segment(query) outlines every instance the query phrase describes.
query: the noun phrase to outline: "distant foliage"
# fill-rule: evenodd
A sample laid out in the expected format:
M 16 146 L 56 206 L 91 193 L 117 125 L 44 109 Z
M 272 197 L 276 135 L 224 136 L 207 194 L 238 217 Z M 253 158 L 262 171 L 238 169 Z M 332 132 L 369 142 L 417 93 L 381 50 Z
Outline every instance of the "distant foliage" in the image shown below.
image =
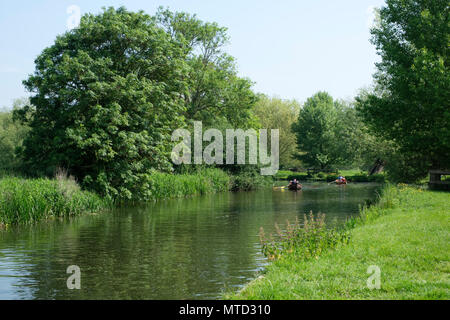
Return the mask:
M 333 173 L 329 174 L 321 172 L 315 174 L 309 175 L 305 173 L 291 174 L 287 176 L 286 180 L 290 181 L 294 179 L 301 181 L 305 181 L 309 180 L 316 181 L 322 181 L 331 182 L 336 181 L 341 174 Z M 350 182 L 373 182 L 382 183 L 386 182 L 386 176 L 382 174 L 375 174 L 370 176 L 364 173 L 359 173 L 361 174 L 346 175 L 346 180 Z
M 260 95 L 258 101 L 255 105 L 253 111 L 262 129 L 280 129 L 279 145 L 280 167 L 288 169 L 301 167 L 301 162 L 295 159 L 294 155 L 298 153 L 296 142 L 296 136 L 292 129 L 293 123 L 297 120 L 301 105 L 296 100 L 285 100 L 274 97 L 270 98 L 264 95 Z
M 27 127 L 14 120 L 12 111 L 6 110 L 0 111 L 0 174 L 5 173 L 9 174 L 13 172 L 17 172 L 21 164 L 20 158 L 17 156 L 17 152 L 21 149 L 24 139 L 28 131 Z M 18 110 L 25 104 L 29 102 L 25 99 L 19 99 L 14 102 L 13 110 Z
M 272 186 L 273 182 L 273 178 L 269 176 L 263 176 L 257 171 L 247 170 L 231 176 L 231 191 L 247 191 L 256 190 Z
M 332 97 L 327 92 L 319 92 L 307 100 L 300 111 L 297 122 L 293 124 L 293 129 L 296 134 L 298 147 L 300 151 L 297 158 L 307 166 L 323 170 L 329 168 L 339 162 L 340 155 L 336 152 L 335 143 L 336 141 L 335 130 L 337 122 L 337 110 Z
M 353 102 L 334 100 L 327 92 L 318 92 L 307 100 L 301 109 L 297 121 L 291 126 L 296 135 L 297 146 L 299 151 L 297 157 L 305 167 L 325 171 L 332 172 L 341 167 L 353 167 L 367 170 L 380 158 L 384 159 L 387 152 L 392 148 L 388 142 L 372 135 L 356 110 Z

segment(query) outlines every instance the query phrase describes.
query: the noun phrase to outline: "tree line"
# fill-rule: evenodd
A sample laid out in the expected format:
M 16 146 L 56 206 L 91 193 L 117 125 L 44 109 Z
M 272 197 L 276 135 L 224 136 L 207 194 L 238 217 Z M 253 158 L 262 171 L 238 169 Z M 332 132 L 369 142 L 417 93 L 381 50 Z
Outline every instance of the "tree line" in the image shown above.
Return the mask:
M 353 101 L 336 100 L 325 92 L 318 92 L 303 103 L 257 94 L 252 90 L 252 80 L 239 76 L 234 58 L 223 50 L 229 40 L 226 29 L 215 23 L 203 22 L 194 15 L 160 8 L 155 15 L 112 8 L 105 9 L 99 14 L 87 14 L 82 17 L 79 27 L 57 37 L 53 45 L 44 49 L 35 61 L 36 69 L 23 83 L 32 94 L 29 102 L 15 107 L 13 114 L 3 112 L 0 117 L 0 149 L 4 150 L 0 164 L 4 170 L 15 170 L 27 175 L 52 175 L 58 167 L 66 168 L 84 187 L 112 197 L 127 197 L 141 199 L 155 172 L 179 172 L 187 168 L 174 167 L 170 160 L 172 147 L 171 134 L 175 129 L 191 126 L 194 121 L 202 121 L 206 128 L 280 128 L 280 163 L 282 168 L 314 168 L 327 172 L 344 166 L 369 170 L 374 166 L 385 167 L 394 181 L 413 181 L 422 178 L 430 168 L 449 167 L 450 128 L 448 54 L 448 2 L 441 0 L 389 0 L 379 12 L 377 25 L 372 30 L 372 40 L 382 58 L 372 88 L 361 91 Z M 236 166 L 230 169 L 236 172 L 253 170 Z
M 374 166 L 386 168 L 392 181 L 414 182 L 426 177 L 430 169 L 450 169 L 450 87 L 449 54 L 450 43 L 449 2 L 445 0 L 387 0 L 385 6 L 378 10 L 376 22 L 371 31 L 371 40 L 382 60 L 376 64 L 377 70 L 372 88 L 368 90 L 362 90 L 349 106 L 334 100 L 325 93 L 320 93 L 307 100 L 294 127 L 297 136 L 299 149 L 304 152 L 297 156 L 306 163 L 322 169 L 354 161 L 366 167 L 374 160 Z

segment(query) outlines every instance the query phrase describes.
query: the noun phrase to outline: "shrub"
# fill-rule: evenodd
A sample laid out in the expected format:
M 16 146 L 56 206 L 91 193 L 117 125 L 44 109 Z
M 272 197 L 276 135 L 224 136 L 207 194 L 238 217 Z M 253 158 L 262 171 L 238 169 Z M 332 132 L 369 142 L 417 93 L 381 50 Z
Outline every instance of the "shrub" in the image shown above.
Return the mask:
M 289 175 L 287 179 L 290 181 L 296 179 L 300 181 L 305 181 L 308 177 L 309 176 L 305 173 L 302 174 L 300 173 L 298 174 Z
M 271 260 L 278 260 L 289 256 L 298 259 L 309 259 L 319 256 L 324 250 L 336 248 L 340 243 L 345 244 L 349 242 L 350 238 L 350 232 L 346 229 L 327 229 L 325 225 L 325 214 L 318 214 L 316 218 L 311 211 L 309 217 L 304 215 L 304 224 L 300 225 L 298 218 L 294 224 L 290 224 L 288 220 L 286 230 L 281 230 L 278 225 L 274 225 L 277 231 L 276 240 L 271 234 L 267 240 L 263 228 L 260 229 L 260 238 L 262 247 L 262 251 L 267 258 Z
M 369 182 L 375 182 L 382 183 L 386 182 L 386 178 L 385 175 L 381 174 L 374 174 L 376 175 L 372 175 L 368 177 Z
M 247 172 L 236 175 L 233 175 L 231 181 L 231 191 L 249 191 L 258 189 L 269 186 L 273 183 L 273 178 L 269 177 L 261 176 L 260 174 L 251 172 Z
M 326 181 L 328 182 L 332 182 L 338 179 L 338 176 L 336 175 L 329 175 L 326 177 Z
M 347 180 L 351 182 L 369 182 L 369 178 L 368 176 L 363 174 L 358 174 L 360 175 L 355 175 L 347 177 Z

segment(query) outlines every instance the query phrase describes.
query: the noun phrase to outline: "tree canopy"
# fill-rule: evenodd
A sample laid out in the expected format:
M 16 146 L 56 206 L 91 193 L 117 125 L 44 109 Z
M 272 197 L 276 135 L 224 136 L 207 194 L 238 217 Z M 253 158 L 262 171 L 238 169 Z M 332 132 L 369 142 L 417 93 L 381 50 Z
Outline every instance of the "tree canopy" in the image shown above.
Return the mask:
M 416 179 L 425 176 L 429 168 L 444 168 L 450 166 L 450 109 L 449 34 L 449 4 L 447 0 L 386 0 L 386 6 L 380 9 L 378 22 L 372 31 L 372 39 L 382 59 L 377 65 L 378 70 L 375 76 L 375 92 L 367 96 L 358 98 L 358 109 L 369 127 L 377 134 L 395 142 L 404 158 L 404 163 L 409 163 L 416 169 L 414 174 Z
M 226 28 L 220 26 L 216 23 L 203 22 L 194 15 L 182 12 L 172 12 L 166 9 L 160 8 L 155 16 L 159 25 L 170 35 L 173 40 L 182 44 L 187 56 L 186 61 L 188 66 L 187 85 L 188 90 L 182 94 L 186 109 L 184 114 L 187 120 L 196 121 L 201 121 L 207 126 L 217 123 L 218 118 L 224 119 L 233 127 L 246 128 L 253 124 L 251 116 L 251 110 L 257 98 L 251 89 L 253 83 L 249 80 L 238 76 L 234 58 L 228 54 L 224 52 L 224 47 L 229 41 Z

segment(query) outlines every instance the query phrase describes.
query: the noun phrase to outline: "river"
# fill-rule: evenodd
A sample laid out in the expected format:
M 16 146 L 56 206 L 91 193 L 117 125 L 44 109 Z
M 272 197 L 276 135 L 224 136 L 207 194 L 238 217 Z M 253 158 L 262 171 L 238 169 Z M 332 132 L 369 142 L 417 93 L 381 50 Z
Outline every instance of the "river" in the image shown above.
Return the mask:
M 358 214 L 360 205 L 376 197 L 377 184 L 350 184 L 346 186 L 328 185 L 324 183 L 308 183 L 300 193 L 271 189 L 252 192 L 224 193 L 191 198 L 162 201 L 144 206 L 121 208 L 95 215 L 86 215 L 68 220 L 44 222 L 33 226 L 23 226 L 0 232 L 0 299 L 217 299 L 225 292 L 237 290 L 257 275 L 267 263 L 260 251 L 259 228 L 263 226 L 267 234 L 273 231 L 275 222 L 284 226 L 287 220 L 294 221 L 311 211 L 325 213 L 329 224 L 342 223 L 347 218 Z M 77 265 L 81 271 L 81 290 L 69 290 L 66 283 L 69 276 L 66 271 L 70 265 Z

